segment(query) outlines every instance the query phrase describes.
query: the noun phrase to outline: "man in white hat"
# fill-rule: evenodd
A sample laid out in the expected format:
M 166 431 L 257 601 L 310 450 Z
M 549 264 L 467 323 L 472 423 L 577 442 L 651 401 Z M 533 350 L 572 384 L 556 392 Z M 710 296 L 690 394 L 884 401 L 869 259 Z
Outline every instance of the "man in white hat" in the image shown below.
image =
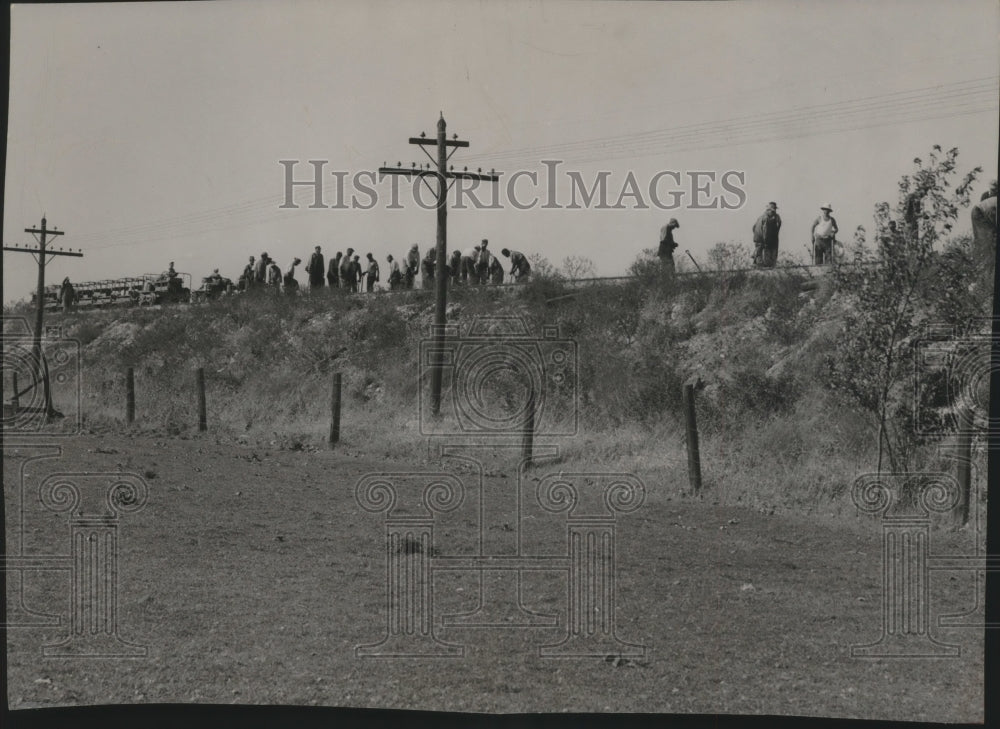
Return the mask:
M 834 250 L 835 238 L 839 230 L 838 225 L 832 215 L 832 206 L 827 203 L 821 206 L 821 214 L 814 222 L 812 226 L 812 234 L 814 257 L 814 264 L 819 265 L 831 263 Z

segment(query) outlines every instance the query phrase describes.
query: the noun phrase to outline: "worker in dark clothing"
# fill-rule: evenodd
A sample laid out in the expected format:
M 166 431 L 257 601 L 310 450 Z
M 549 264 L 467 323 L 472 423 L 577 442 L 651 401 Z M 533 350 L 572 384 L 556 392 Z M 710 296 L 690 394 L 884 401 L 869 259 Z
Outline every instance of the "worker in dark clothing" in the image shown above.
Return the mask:
M 448 263 L 448 273 L 453 287 L 458 286 L 461 279 L 462 267 L 462 255 L 460 250 L 454 249 Z
M 295 277 L 295 267 L 301 263 L 301 259 L 295 257 L 284 273 L 282 280 L 282 288 L 283 292 L 290 295 L 295 294 L 299 286 L 296 278 Z
M 268 254 L 264 251 L 254 265 L 254 274 L 253 278 L 255 283 L 267 284 Z
M 527 279 L 530 275 L 531 267 L 526 257 L 520 252 L 504 248 L 500 251 L 504 256 L 510 258 L 511 264 L 510 274 L 515 282 L 520 282 Z
M 678 246 L 673 237 L 673 230 L 679 228 L 679 223 L 675 218 L 671 218 L 666 225 L 661 228 L 658 255 L 660 259 L 663 270 L 673 272 L 675 268 L 673 253 Z
M 477 245 L 472 247 L 464 249 L 461 253 L 461 275 L 463 283 L 476 283 L 476 264 L 481 246 Z
M 494 257 L 488 250 L 488 239 L 482 239 L 478 256 L 476 260 L 476 276 L 478 284 L 483 285 L 489 281 L 488 274 L 490 260 Z
M 275 290 L 280 290 L 282 282 L 282 272 L 275 260 L 268 257 L 267 262 L 267 284 Z
M 421 266 L 422 288 L 428 290 L 434 289 L 434 282 L 436 259 L 436 249 L 430 248 L 421 262 Z
M 354 248 L 348 248 L 344 257 L 341 259 L 339 271 L 340 275 L 340 287 L 346 291 L 352 291 L 354 287 L 351 279 L 353 271 L 352 258 L 354 252 Z
M 502 285 L 504 281 L 504 271 L 503 266 L 498 259 L 493 255 L 489 269 L 489 274 L 492 285 Z
M 178 275 L 175 270 L 174 266 L 174 262 L 171 261 L 169 264 L 168 270 L 163 272 L 160 276 L 160 281 L 171 281 L 176 278 Z
M 366 272 L 366 289 L 368 293 L 372 293 L 374 290 L 374 285 L 380 280 L 380 274 L 379 265 L 370 251 L 366 256 L 368 262 Z
M 777 206 L 776 202 L 770 202 L 764 213 L 758 219 L 753 227 L 753 237 L 755 245 L 755 251 L 753 261 L 755 265 L 763 267 L 774 267 L 777 260 L 781 219 L 777 212 Z
M 406 289 L 412 289 L 414 284 L 415 278 L 420 268 L 420 261 L 418 245 L 414 243 L 408 252 L 405 263 L 406 267 L 404 273 L 406 285 Z
M 68 313 L 71 311 L 76 300 L 75 290 L 71 283 L 69 278 L 65 277 L 62 283 L 59 294 L 59 301 L 61 302 L 64 313 Z
M 305 269 L 308 276 L 311 289 L 323 288 L 324 284 L 325 264 L 324 257 L 321 252 L 321 246 L 317 245 Z

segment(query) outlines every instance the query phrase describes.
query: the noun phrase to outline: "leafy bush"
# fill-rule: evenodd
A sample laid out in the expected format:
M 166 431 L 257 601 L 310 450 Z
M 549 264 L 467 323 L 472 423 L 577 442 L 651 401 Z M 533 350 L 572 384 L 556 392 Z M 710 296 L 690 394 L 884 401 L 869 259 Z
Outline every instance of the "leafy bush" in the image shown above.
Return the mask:
M 934 146 L 927 164 L 915 158 L 916 172 L 901 179 L 895 212 L 886 202 L 876 204 L 874 218 L 880 246 L 873 265 L 861 268 L 834 268 L 837 291 L 854 303 L 841 331 L 831 373 L 831 386 L 845 394 L 874 418 L 878 425 L 878 471 L 885 460 L 893 471 L 906 470 L 915 444 L 910 408 L 913 365 L 913 342 L 921 334 L 920 321 L 955 315 L 967 306 L 963 301 L 940 297 L 936 287 L 927 283 L 941 267 L 935 265 L 935 244 L 951 232 L 960 208 L 968 206 L 970 188 L 981 168 L 970 171 L 956 184 L 951 180 L 956 173 L 958 150 L 954 148 L 941 155 L 941 147 Z M 960 250 L 955 250 L 950 285 L 960 291 L 968 285 L 969 267 L 962 265 Z M 900 223 L 893 229 L 889 224 L 893 214 Z

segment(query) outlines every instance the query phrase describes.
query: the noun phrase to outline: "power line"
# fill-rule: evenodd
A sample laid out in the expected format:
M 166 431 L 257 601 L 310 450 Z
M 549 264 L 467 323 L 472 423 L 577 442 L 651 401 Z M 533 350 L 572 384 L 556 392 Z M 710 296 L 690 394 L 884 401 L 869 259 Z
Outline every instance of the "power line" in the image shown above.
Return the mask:
M 974 94 L 988 95 L 989 100 L 996 102 L 996 81 L 999 77 L 989 77 L 995 81 L 987 86 L 983 78 L 949 85 L 939 85 L 881 96 L 866 97 L 844 102 L 835 102 L 775 112 L 766 112 L 707 123 L 702 122 L 658 130 L 621 135 L 614 137 L 603 137 L 538 147 L 531 147 L 481 155 L 476 160 L 494 160 L 566 153 L 578 148 L 621 146 L 629 139 L 637 143 L 653 143 L 686 135 L 695 135 L 725 131 L 731 128 L 749 128 L 792 121 L 806 121 L 811 119 L 856 113 L 869 110 L 892 110 L 914 104 L 937 105 L 943 100 Z M 931 98 L 926 97 L 928 92 L 951 85 L 950 90 Z M 957 88 L 969 84 L 977 84 L 970 88 Z
M 1000 77 L 989 77 L 947 84 L 940 84 L 928 87 L 886 94 L 769 112 L 763 112 L 710 123 L 700 122 L 668 128 L 606 137 L 593 138 L 540 147 L 527 147 L 480 155 L 481 160 L 496 157 L 517 156 L 526 153 L 534 153 L 541 149 L 546 151 L 573 148 L 579 146 L 589 147 L 624 138 L 629 139 L 654 139 L 665 135 L 671 136 L 681 131 L 698 131 L 712 126 L 754 123 L 778 120 L 787 116 L 796 117 L 801 115 L 812 116 L 823 112 L 827 107 L 841 112 L 849 107 L 869 108 L 883 106 L 891 106 L 910 97 L 926 101 L 929 92 L 950 87 L 955 91 L 986 91 L 993 93 L 997 91 L 996 84 Z M 969 89 L 959 88 L 974 85 Z
M 589 147 L 589 154 L 573 158 L 575 163 L 625 158 L 665 151 L 703 150 L 873 128 L 893 124 L 964 116 L 994 110 L 997 105 L 995 81 L 1000 77 L 993 76 L 862 98 L 844 102 L 833 102 L 790 110 L 749 115 L 716 122 L 685 125 L 668 129 L 629 134 L 614 138 L 607 137 L 482 155 L 479 159 L 520 159 L 537 163 L 539 158 L 554 156 Z M 284 215 L 277 209 L 283 195 L 271 195 L 172 218 L 75 236 L 81 243 L 101 241 L 90 248 L 96 250 L 133 245 L 132 238 L 143 237 L 143 244 L 183 237 L 202 230 L 214 221 L 239 216 L 239 220 L 226 225 L 212 226 L 212 230 L 227 230 L 275 220 Z M 935 89 L 945 90 L 930 98 L 924 94 Z M 874 118 L 862 122 L 862 114 L 874 113 Z M 833 121 L 841 125 L 828 128 Z
M 743 145 L 787 140 L 827 134 L 843 133 L 900 124 L 900 119 L 896 117 L 883 120 L 874 120 L 858 125 L 827 129 L 820 129 L 815 126 L 809 126 L 797 131 L 784 131 L 744 138 L 728 138 L 714 144 L 700 140 L 686 145 L 660 145 L 621 150 L 621 154 L 573 158 L 574 163 L 579 163 L 629 158 L 651 153 L 694 151 L 734 147 Z M 968 110 L 969 104 L 956 105 L 963 111 L 952 111 L 940 113 L 929 112 L 919 116 L 910 114 L 901 123 L 910 123 L 945 118 L 956 118 L 995 110 L 998 104 L 994 101 Z

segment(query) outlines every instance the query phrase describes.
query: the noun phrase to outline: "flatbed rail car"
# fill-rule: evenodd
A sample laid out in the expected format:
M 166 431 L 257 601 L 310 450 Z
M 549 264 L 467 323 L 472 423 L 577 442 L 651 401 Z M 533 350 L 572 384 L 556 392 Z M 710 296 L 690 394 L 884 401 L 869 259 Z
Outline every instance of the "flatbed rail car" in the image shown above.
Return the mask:
M 178 273 L 175 277 L 168 279 L 161 274 L 144 274 L 140 276 L 78 283 L 73 284 L 75 296 L 74 308 L 87 309 L 114 306 L 128 306 L 179 303 L 191 301 L 190 274 Z M 60 297 L 61 283 L 45 287 L 44 304 L 46 310 L 57 311 L 62 307 Z M 32 294 L 32 304 L 36 303 L 37 294 Z

